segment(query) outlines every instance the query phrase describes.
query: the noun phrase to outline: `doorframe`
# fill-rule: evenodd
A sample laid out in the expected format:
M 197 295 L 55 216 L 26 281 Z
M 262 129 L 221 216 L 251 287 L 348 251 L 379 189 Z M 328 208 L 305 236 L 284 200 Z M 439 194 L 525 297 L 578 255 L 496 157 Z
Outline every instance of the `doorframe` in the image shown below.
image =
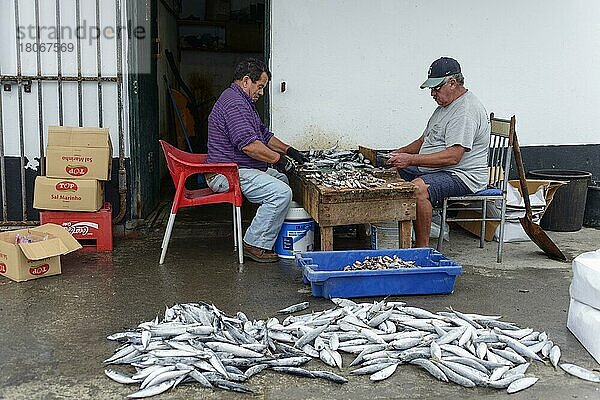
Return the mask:
M 129 197 L 131 200 L 129 210 L 131 220 L 144 219 L 155 209 L 159 202 L 159 182 L 158 109 L 157 60 L 154 49 L 157 44 L 158 26 L 157 22 L 158 6 L 158 0 L 129 0 L 128 5 L 128 23 L 135 25 L 137 21 L 144 20 L 149 11 L 151 54 L 141 54 L 136 40 L 130 40 L 128 49 L 129 59 L 128 71 L 129 75 L 128 86 L 130 149 Z M 140 57 L 150 58 L 150 73 L 139 73 Z
M 265 0 L 265 9 L 264 32 L 264 50 L 263 57 L 266 63 L 269 67 L 271 64 L 271 8 L 272 0 Z M 264 124 L 271 130 L 271 92 L 270 90 L 265 93 L 264 100 Z M 272 81 L 271 83 L 271 90 L 275 90 Z M 273 69 L 270 66 L 269 69 Z

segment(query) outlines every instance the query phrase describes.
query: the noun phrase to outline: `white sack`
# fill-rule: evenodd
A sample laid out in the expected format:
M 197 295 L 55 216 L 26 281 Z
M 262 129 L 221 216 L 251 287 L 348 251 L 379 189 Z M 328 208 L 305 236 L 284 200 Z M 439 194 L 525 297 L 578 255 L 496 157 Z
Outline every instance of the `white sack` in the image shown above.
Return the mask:
M 509 183 L 507 186 L 507 207 L 512 209 L 513 208 L 519 208 L 524 210 L 525 206 L 523 198 L 521 194 L 518 189 L 514 187 Z M 529 197 L 532 208 L 539 208 L 543 209 L 546 205 L 544 187 L 542 184 L 535 193 L 530 193 Z
M 600 310 L 600 250 L 597 251 L 587 252 L 580 255 L 575 258 L 572 263 L 573 275 L 573 279 L 570 288 L 570 294 L 571 298 Z M 600 343 L 600 328 L 599 330 L 598 340 Z
M 567 327 L 575 336 L 598 363 L 600 363 L 600 310 L 579 302 L 571 297 L 568 315 Z
M 432 220 L 430 232 L 430 238 L 437 238 L 439 237 L 441 221 L 441 212 L 438 210 L 434 210 L 432 216 Z M 443 240 L 449 241 L 449 225 L 445 222 L 444 229 L 444 233 Z M 413 238 L 414 236 L 414 229 L 413 231 Z
M 516 188 L 509 184 L 507 187 L 507 208 L 505 213 L 504 238 L 503 243 L 529 241 L 531 240 L 520 224 L 519 219 L 525 216 L 525 211 L 524 200 L 520 193 Z M 532 222 L 539 224 L 541 214 L 544 212 L 546 206 L 545 199 L 544 186 L 540 186 L 537 191 L 529 196 L 532 207 Z M 493 211 L 494 217 L 500 218 L 500 204 L 499 201 L 496 207 L 490 208 Z M 494 240 L 499 242 L 500 230 L 500 225 L 495 229 Z
M 531 240 L 522 227 L 521 223 L 517 220 L 518 221 L 505 221 L 504 228 L 504 243 L 513 242 L 518 242 L 529 241 Z M 494 238 L 495 241 L 499 241 L 500 231 L 500 226 L 498 226 L 495 231 Z

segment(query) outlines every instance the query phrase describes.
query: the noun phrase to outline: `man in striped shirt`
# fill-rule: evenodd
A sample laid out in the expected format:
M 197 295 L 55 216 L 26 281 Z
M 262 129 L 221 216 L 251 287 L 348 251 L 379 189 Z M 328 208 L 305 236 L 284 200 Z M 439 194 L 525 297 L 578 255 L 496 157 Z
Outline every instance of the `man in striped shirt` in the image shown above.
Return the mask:
M 254 103 L 264 94 L 264 90 L 272 75 L 263 61 L 250 58 L 242 61 L 236 65 L 232 84 L 221 95 L 215 104 L 208 118 L 208 163 L 238 163 L 241 191 L 249 201 L 260 205 L 254 218 L 244 236 L 243 250 L 246 256 L 258 262 L 274 262 L 279 259 L 272 249 L 290 206 L 292 194 L 286 173 L 293 172 L 294 165 L 290 158 L 302 165 L 306 158 L 297 150 L 278 139 L 264 126 L 257 112 Z M 224 176 L 219 174 L 207 177 L 208 186 L 215 192 L 222 192 L 228 190 L 228 183 Z

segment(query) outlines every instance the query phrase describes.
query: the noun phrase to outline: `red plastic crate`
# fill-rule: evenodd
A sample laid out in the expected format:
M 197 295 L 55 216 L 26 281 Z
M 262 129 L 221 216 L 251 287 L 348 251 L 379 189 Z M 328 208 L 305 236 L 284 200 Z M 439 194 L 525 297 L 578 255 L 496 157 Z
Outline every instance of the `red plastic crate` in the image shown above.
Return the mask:
M 99 251 L 113 251 L 112 234 L 112 207 L 110 203 L 106 202 L 100 210 L 95 212 L 90 212 L 48 211 L 40 211 L 40 220 L 41 224 L 52 223 L 63 226 L 66 229 L 82 244 L 83 249 Z

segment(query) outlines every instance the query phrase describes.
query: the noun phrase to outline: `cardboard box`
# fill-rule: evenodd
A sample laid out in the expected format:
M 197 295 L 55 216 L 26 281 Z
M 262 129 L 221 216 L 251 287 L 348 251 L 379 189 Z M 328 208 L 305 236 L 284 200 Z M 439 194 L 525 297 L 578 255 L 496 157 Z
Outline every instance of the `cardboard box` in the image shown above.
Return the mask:
M 480 237 L 481 229 L 481 223 L 478 221 L 456 221 L 455 223 L 464 229 L 478 237 Z M 499 225 L 499 221 L 486 221 L 485 230 L 485 241 L 492 241 L 493 239 L 496 227 Z M 474 211 L 459 211 L 457 214 L 457 218 L 479 218 L 481 215 L 481 213 Z
M 81 245 L 63 228 L 54 224 L 46 224 L 41 226 L 33 228 L 0 232 L 0 274 L 18 282 L 29 280 L 61 273 L 60 256 L 71 252 L 80 249 Z M 17 235 L 24 236 L 32 240 L 32 243 L 16 243 Z
M 531 196 L 539 190 L 543 190 L 546 206 L 539 214 L 540 219 L 549 204 L 550 204 L 557 189 L 565 183 L 565 182 L 548 180 L 537 180 L 527 179 L 527 186 L 528 190 Z M 456 223 L 464 229 L 478 237 L 480 236 L 480 231 L 481 223 L 477 221 L 461 221 Z M 485 240 L 489 241 L 493 240 L 496 229 L 500 223 L 499 221 L 486 221 L 485 234 Z M 456 217 L 463 218 L 476 218 L 481 215 L 476 211 L 459 211 Z M 515 188 L 521 193 L 520 182 L 519 180 L 509 180 L 509 184 Z M 488 204 L 488 217 L 492 211 L 493 212 Z M 521 207 L 519 205 L 515 205 L 513 209 Z M 524 212 L 524 205 L 522 209 Z
M 390 168 L 386 163 L 390 156 L 390 153 L 396 149 L 383 150 L 381 149 L 375 149 L 359 145 L 359 151 L 364 157 L 370 161 L 372 166 L 379 167 Z
M 110 180 L 111 175 L 112 157 L 112 146 L 108 128 L 85 128 L 58 126 L 49 126 L 48 131 L 48 143 L 46 151 L 46 176 L 54 178 Z
M 34 208 L 45 210 L 56 210 L 61 211 L 65 210 L 78 211 L 97 211 L 102 207 L 104 198 L 103 183 L 97 180 L 77 179 L 64 179 L 50 178 L 43 176 L 38 176 L 35 181 L 34 196 Z
M 563 181 L 545 180 L 527 179 L 527 188 L 530 194 L 530 195 L 535 193 L 541 188 L 545 190 L 546 209 L 552 201 L 554 195 L 557 189 L 568 182 Z M 514 187 L 521 193 L 520 180 L 509 180 L 509 184 Z

